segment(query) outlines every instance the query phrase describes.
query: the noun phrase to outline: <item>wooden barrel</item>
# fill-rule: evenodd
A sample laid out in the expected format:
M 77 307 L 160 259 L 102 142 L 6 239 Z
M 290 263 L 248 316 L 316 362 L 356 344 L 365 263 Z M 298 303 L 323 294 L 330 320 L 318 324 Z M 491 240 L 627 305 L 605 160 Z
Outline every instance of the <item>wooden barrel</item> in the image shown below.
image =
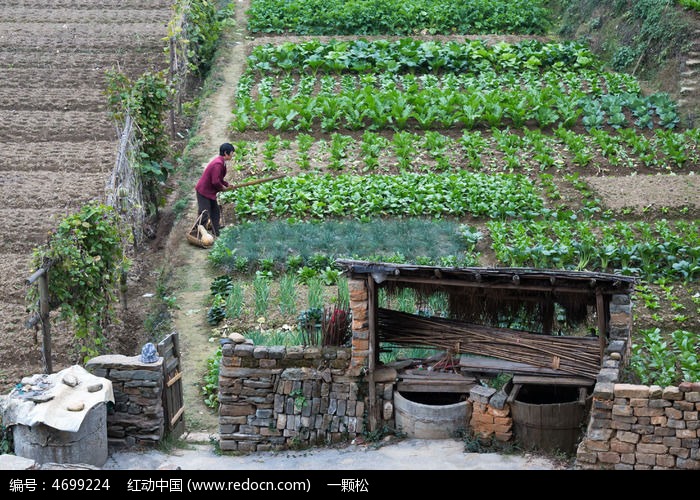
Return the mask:
M 563 452 L 569 454 L 574 453 L 581 437 L 590 405 L 590 397 L 582 401 L 579 398 L 580 392 L 578 387 L 566 386 L 523 385 L 514 400 L 510 403 L 515 439 L 524 449 L 535 449 L 550 452 Z

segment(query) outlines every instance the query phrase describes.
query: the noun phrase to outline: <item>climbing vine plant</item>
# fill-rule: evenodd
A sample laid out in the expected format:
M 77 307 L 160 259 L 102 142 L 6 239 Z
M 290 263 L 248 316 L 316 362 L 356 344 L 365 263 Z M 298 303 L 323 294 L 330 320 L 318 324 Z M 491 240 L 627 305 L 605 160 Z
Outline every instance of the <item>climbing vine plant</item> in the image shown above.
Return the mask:
M 210 70 L 220 40 L 220 36 L 224 28 L 234 23 L 234 2 L 214 2 L 210 0 L 181 0 L 179 7 L 184 13 L 186 18 L 184 25 L 184 35 L 188 42 L 188 60 L 191 68 L 197 76 L 203 77 L 207 75 Z
M 59 310 L 59 319 L 65 320 L 71 324 L 84 361 L 100 353 L 105 340 L 104 332 L 115 316 L 115 295 L 120 279 L 126 272 L 129 262 L 124 253 L 122 243 L 126 237 L 114 208 L 97 202 L 92 202 L 83 206 L 79 213 L 68 216 L 62 220 L 46 245 L 34 249 L 32 266 L 47 270 L 50 308 Z M 29 287 L 27 294 L 28 312 L 38 312 L 38 287 Z
M 110 70 L 106 72 L 107 84 L 107 96 L 112 116 L 117 122 L 122 122 L 127 114 L 133 118 L 136 125 L 136 133 L 140 154 L 136 167 L 141 177 L 144 191 L 143 195 L 149 213 L 155 214 L 164 201 L 164 195 L 161 187 L 175 168 L 167 159 L 171 152 L 169 135 L 166 129 L 166 118 L 171 106 L 172 85 L 168 82 L 165 71 L 144 73 L 136 80 L 132 80 L 122 72 Z

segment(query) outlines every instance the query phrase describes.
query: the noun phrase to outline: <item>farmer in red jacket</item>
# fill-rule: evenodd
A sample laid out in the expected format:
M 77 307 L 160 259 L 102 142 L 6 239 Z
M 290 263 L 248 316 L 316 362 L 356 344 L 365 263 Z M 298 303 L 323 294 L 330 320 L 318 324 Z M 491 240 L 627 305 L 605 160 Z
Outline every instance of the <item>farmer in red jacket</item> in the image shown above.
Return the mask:
M 208 163 L 195 187 L 198 206 L 198 217 L 205 209 L 207 213 L 202 218 L 202 224 L 206 227 L 208 221 L 210 221 L 213 232 L 215 236 L 219 236 L 221 212 L 217 199 L 217 195 L 219 192 L 232 190 L 234 187 L 224 180 L 227 172 L 226 162 L 231 160 L 235 150 L 233 145 L 229 143 L 225 143 L 220 146 L 218 155 Z

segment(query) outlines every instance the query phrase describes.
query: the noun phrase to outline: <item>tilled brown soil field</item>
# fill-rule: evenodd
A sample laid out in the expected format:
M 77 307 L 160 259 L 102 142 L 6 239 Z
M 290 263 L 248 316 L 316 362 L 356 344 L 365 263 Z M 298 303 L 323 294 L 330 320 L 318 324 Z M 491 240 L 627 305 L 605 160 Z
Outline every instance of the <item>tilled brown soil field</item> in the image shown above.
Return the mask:
M 40 347 L 34 331 L 26 328 L 26 279 L 35 271 L 31 267 L 32 249 L 46 241 L 47 235 L 64 216 L 77 212 L 87 200 L 105 201 L 105 186 L 115 161 L 117 148 L 117 130 L 106 109 L 105 71 L 115 67 L 132 77 L 149 70 L 158 70 L 164 67 L 163 42 L 172 13 L 172 0 L 53 0 L 49 2 L 34 0 L 3 0 L 0 4 L 0 167 L 0 224 L 4 231 L 0 244 L 0 387 L 4 391 L 17 382 L 17 376 L 42 372 Z M 70 337 L 53 326 L 53 364 L 63 366 L 77 361 L 70 346 Z M 139 343 L 133 335 L 120 336 L 124 353 L 132 353 Z

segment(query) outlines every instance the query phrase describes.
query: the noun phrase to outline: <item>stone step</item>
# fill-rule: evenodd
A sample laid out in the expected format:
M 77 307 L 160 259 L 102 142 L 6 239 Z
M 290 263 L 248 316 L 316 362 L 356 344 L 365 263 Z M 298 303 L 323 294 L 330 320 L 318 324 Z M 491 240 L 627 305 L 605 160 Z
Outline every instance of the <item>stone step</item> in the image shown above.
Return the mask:
M 680 92 L 681 95 L 695 93 L 697 89 L 694 87 L 681 87 Z
M 700 65 L 700 59 L 689 59 L 685 61 L 686 66 L 696 66 Z

